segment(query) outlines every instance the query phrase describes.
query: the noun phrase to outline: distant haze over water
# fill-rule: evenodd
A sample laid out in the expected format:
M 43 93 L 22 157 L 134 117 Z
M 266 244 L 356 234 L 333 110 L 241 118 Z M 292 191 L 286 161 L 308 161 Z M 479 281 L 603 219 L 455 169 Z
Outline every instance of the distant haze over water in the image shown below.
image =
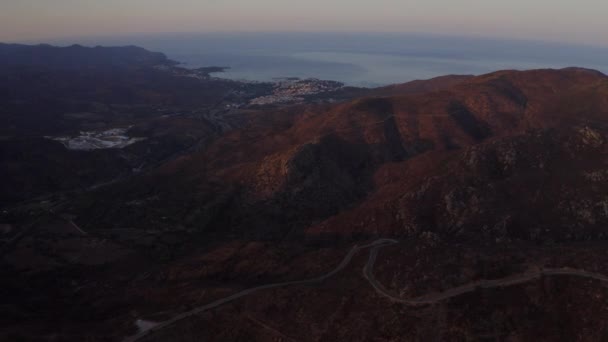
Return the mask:
M 315 78 L 335 80 L 356 86 L 378 86 L 434 77 L 449 74 L 480 74 L 503 69 L 559 68 L 573 66 L 592 68 L 608 73 L 608 48 L 525 41 L 436 36 L 417 34 L 291 33 L 250 33 L 240 34 L 216 33 L 212 34 L 181 34 L 95 39 L 82 39 L 78 41 L 52 42 L 62 44 L 79 43 L 89 45 L 138 45 L 151 50 L 163 52 L 173 59 L 184 63 L 188 67 L 219 66 L 231 67 L 228 71 L 217 75 L 225 78 L 264 81 L 285 77 Z

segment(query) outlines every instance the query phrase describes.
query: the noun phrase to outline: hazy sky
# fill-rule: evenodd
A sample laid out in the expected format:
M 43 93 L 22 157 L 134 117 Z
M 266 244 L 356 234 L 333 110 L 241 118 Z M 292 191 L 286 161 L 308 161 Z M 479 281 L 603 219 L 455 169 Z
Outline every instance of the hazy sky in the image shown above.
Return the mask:
M 0 0 L 0 41 L 44 40 L 54 38 L 119 35 L 137 33 L 231 31 L 305 31 L 410 32 L 551 40 L 556 41 L 585 43 L 608 46 L 608 0 L 364 0 L 78 0 Z

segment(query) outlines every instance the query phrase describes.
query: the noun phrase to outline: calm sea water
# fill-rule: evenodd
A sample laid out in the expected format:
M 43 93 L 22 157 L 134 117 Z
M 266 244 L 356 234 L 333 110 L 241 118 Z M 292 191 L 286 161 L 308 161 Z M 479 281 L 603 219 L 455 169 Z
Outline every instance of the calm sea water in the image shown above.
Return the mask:
M 184 34 L 95 39 L 81 39 L 78 43 L 90 45 L 119 45 L 134 44 L 156 51 L 164 52 L 171 58 L 184 63 L 186 67 L 222 66 L 231 67 L 227 72 L 215 74 L 219 77 L 259 81 L 267 81 L 284 77 L 316 78 L 336 80 L 355 86 L 377 86 L 451 74 L 480 74 L 505 69 L 561 68 L 571 66 L 588 67 L 608 73 L 608 48 L 538 42 L 438 36 L 425 35 L 345 33 L 268 33 L 218 34 Z M 60 43 L 76 43 L 72 41 Z

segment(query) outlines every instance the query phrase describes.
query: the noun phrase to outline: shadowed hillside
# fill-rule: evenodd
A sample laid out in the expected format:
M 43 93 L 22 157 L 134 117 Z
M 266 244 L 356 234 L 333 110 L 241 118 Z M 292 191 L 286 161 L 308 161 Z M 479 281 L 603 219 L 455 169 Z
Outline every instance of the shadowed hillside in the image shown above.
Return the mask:
M 45 189 L 49 196 L 15 204 L 20 196 L 5 197 L 8 205 L 2 214 L 2 294 L 6 294 L 0 338 L 25 341 L 59 337 L 67 341 L 120 341 L 135 335 L 130 341 L 208 341 L 471 340 L 604 340 L 608 334 L 604 304 L 608 301 L 606 239 L 608 235 L 608 77 L 593 70 L 570 68 L 559 70 L 501 71 L 475 77 L 453 76 L 370 90 L 342 89 L 341 102 L 306 101 L 299 105 L 245 106 L 231 110 L 210 104 L 196 94 L 215 90 L 219 96 L 251 99 L 246 86 L 218 80 L 177 78 L 166 74 L 143 74 L 140 85 L 128 84 L 134 101 L 172 107 L 158 116 L 134 115 L 135 106 L 109 91 L 100 94 L 85 87 L 81 96 L 88 101 L 113 99 L 122 111 L 94 113 L 108 121 L 129 119 L 129 134 L 147 139 L 121 149 L 86 152 L 65 151 L 57 141 L 7 139 L 0 147 L 6 161 L 1 169 L 9 191 Z M 66 121 L 56 130 L 66 132 L 91 123 L 90 114 L 74 122 Z M 113 181 L 92 186 L 90 180 L 107 177 Z M 139 329 L 147 324 L 158 324 L 154 330 Z M 102 89 L 121 83 L 109 79 Z M 66 81 L 63 89 L 72 89 L 74 83 Z M 5 130 L 18 137 L 19 129 Z M 40 174 L 38 164 L 50 169 Z M 187 114 L 174 115 L 176 107 Z M 68 174 L 71 181 L 57 181 Z

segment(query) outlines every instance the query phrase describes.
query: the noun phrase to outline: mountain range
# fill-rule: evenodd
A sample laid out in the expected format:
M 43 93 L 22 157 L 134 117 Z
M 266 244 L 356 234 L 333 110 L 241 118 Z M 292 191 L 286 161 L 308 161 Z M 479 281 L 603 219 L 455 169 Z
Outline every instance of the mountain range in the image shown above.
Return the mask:
M 345 87 L 307 96 L 298 103 L 251 106 L 252 99 L 271 94 L 276 85 L 223 80 L 178 67 L 162 55 L 131 47 L 114 49 L 0 46 L 0 64 L 4 77 L 0 117 L 4 122 L 0 142 L 3 194 L 0 222 L 2 269 L 0 339 L 67 341 L 141 341 L 244 340 L 364 341 L 559 340 L 601 341 L 608 338 L 606 238 L 608 234 L 608 75 L 582 68 L 499 71 L 483 75 L 452 75 L 374 89 Z M 81 131 L 97 132 L 123 126 L 137 142 L 122 149 L 72 150 L 49 137 L 74 137 Z M 18 60 L 37 70 L 15 66 Z M 105 72 L 106 66 L 130 66 Z
M 113 47 L 103 47 L 99 46 L 91 48 L 79 45 L 74 45 L 63 47 L 57 47 L 45 44 L 38 45 L 8 44 L 0 44 L 0 66 L 5 67 L 43 67 L 73 69 L 92 67 L 133 67 L 167 65 L 173 65 L 177 63 L 170 60 L 163 54 L 151 52 L 137 46 Z

